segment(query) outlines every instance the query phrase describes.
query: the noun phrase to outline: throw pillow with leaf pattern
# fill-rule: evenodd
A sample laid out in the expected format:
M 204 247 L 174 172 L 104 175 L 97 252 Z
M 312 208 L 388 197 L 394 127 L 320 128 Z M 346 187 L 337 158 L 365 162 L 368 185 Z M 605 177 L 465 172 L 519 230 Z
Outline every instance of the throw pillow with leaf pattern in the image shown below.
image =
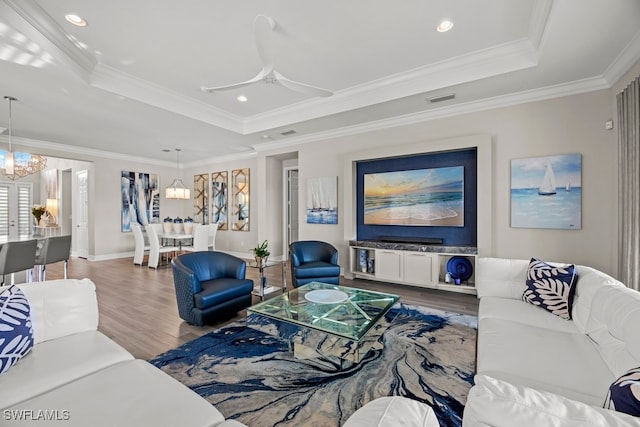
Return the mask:
M 528 267 L 526 283 L 527 287 L 522 296 L 522 300 L 545 309 L 550 312 L 564 319 L 571 320 L 571 312 L 577 280 L 577 273 L 575 265 L 553 266 L 536 258 L 532 258 Z
M 30 308 L 28 300 L 20 288 L 16 286 L 11 286 L 0 294 L 0 375 L 6 372 L 33 348 L 34 343 L 33 334 L 33 329 L 30 314 Z

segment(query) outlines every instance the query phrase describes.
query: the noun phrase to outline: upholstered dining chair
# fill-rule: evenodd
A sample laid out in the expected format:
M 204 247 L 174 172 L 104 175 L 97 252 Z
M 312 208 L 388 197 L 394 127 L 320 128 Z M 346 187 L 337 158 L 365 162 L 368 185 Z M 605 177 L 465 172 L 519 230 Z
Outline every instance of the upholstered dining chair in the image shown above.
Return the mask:
M 72 237 L 71 235 L 64 235 L 62 236 L 55 236 L 42 239 L 43 245 L 37 252 L 35 259 L 35 264 L 34 269 L 37 269 L 38 276 L 38 281 L 42 281 L 46 280 L 46 265 L 64 261 L 64 279 L 68 279 L 68 261 L 70 257 Z
M 149 241 L 149 248 L 148 267 L 151 268 L 157 269 L 160 259 L 160 255 L 163 254 L 174 253 L 181 249 L 177 246 L 161 246 L 159 234 L 162 232 L 162 224 L 150 224 L 145 227 Z
M 246 270 L 246 262 L 239 258 L 222 252 L 210 251 L 199 251 L 180 255 L 172 260 L 173 275 L 178 308 L 180 317 L 188 323 L 199 326 L 216 321 L 225 320 L 233 316 L 239 311 L 251 305 L 251 295 L 253 288 L 253 281 L 245 278 Z
M 182 246 L 182 250 L 192 252 L 201 251 L 205 251 L 209 250 L 210 225 L 199 224 L 195 224 L 193 230 L 193 245 L 189 246 Z
M 5 285 L 5 276 L 11 273 L 11 284 L 14 284 L 14 273 L 22 271 L 27 271 L 33 269 L 36 257 L 37 243 L 36 239 L 21 241 L 14 241 L 3 243 L 0 249 L 0 274 L 2 274 L 2 280 L 0 286 Z M 26 278 L 30 279 L 28 273 Z
M 146 244 L 144 235 L 142 230 L 142 226 L 136 222 L 131 224 L 131 227 L 134 238 L 135 248 L 133 262 L 134 265 L 142 265 L 144 260 L 144 255 L 150 251 L 150 245 Z
M 290 251 L 290 261 L 293 286 L 297 287 L 313 281 L 339 285 L 340 267 L 338 264 L 338 251 L 334 246 L 326 242 L 311 240 L 309 241 L 302 241 L 292 242 L 289 247 Z
M 209 235 L 208 246 L 211 250 L 215 251 L 216 249 L 215 245 L 215 241 L 218 229 L 218 223 L 213 223 L 209 225 Z

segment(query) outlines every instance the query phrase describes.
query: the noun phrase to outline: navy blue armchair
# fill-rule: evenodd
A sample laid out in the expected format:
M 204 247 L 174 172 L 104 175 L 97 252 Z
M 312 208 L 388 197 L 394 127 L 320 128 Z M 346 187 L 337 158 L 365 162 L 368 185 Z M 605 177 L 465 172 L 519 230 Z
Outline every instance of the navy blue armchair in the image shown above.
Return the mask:
M 199 326 L 209 323 L 228 319 L 232 317 L 239 311 L 251 305 L 251 295 L 253 288 L 253 280 L 245 279 L 246 269 L 246 261 L 225 253 L 213 251 L 199 251 L 180 255 L 172 260 L 173 275 L 179 314 L 182 319 L 191 324 Z
M 315 281 L 339 285 L 340 266 L 338 264 L 338 252 L 336 248 L 328 243 L 320 241 L 298 241 L 290 244 L 290 261 L 293 286 L 298 287 L 310 282 Z

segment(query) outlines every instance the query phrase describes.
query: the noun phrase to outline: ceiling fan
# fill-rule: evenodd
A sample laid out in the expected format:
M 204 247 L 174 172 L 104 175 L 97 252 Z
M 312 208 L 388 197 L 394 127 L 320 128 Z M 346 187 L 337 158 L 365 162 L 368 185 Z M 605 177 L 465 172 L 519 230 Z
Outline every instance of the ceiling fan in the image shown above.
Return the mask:
M 331 91 L 294 81 L 284 76 L 274 69 L 273 58 L 273 50 L 270 41 L 270 35 L 276 27 L 276 22 L 270 17 L 263 15 L 257 15 L 254 21 L 254 28 L 256 48 L 263 64 L 262 70 L 253 78 L 244 82 L 228 85 L 216 87 L 208 87 L 202 86 L 201 90 L 208 93 L 223 90 L 235 89 L 261 81 L 268 84 L 273 84 L 278 83 L 287 88 L 298 92 L 313 96 L 327 97 L 333 95 Z

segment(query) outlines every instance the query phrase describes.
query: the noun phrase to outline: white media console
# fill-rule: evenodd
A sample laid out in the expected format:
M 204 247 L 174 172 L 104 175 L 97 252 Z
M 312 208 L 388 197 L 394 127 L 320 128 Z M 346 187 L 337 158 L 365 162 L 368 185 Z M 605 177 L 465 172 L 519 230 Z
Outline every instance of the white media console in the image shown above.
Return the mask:
M 349 241 L 349 272 L 356 278 L 367 279 L 449 291 L 476 294 L 475 281 L 475 268 L 478 251 L 476 247 L 458 246 L 428 245 L 413 243 L 399 243 L 364 241 Z M 447 264 L 453 256 L 460 256 L 470 260 L 474 272 L 469 279 L 459 284 L 446 282 Z M 366 266 L 360 262 L 362 253 L 369 261 Z

